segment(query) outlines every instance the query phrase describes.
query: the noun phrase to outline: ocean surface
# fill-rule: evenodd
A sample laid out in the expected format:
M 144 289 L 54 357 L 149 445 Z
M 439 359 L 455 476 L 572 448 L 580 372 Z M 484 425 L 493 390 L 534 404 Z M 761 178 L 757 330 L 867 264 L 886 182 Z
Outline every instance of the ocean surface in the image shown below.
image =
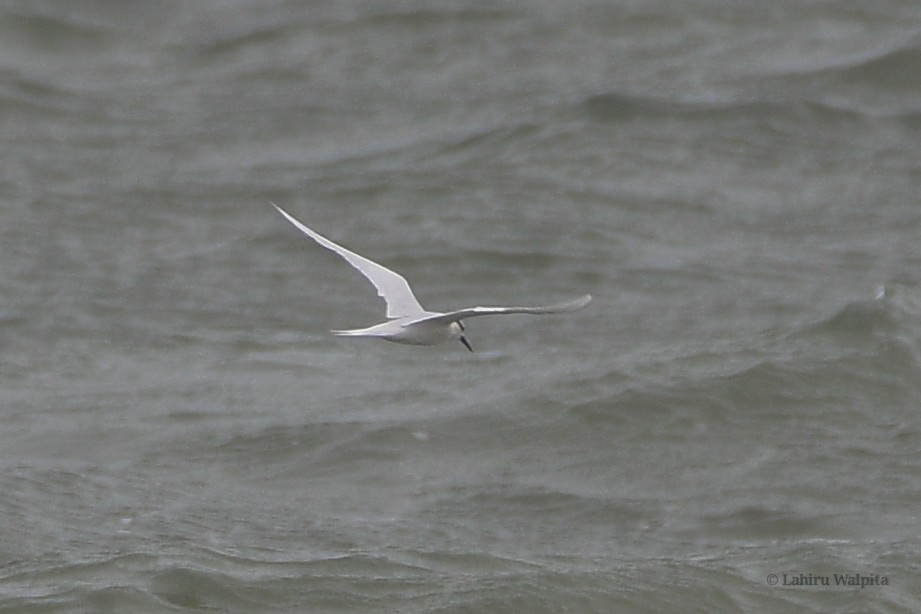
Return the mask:
M 0 612 L 37 612 L 919 612 L 921 604 L 921 4 L 913 0 L 531 1 L 5 0 L 0 12 Z M 335 240 L 406 275 L 426 308 L 552 303 L 591 292 L 592 305 L 569 316 L 480 318 L 466 322 L 473 355 L 457 342 L 428 348 L 334 337 L 327 331 L 381 322 L 385 306 L 358 272 L 290 227 L 269 200 Z

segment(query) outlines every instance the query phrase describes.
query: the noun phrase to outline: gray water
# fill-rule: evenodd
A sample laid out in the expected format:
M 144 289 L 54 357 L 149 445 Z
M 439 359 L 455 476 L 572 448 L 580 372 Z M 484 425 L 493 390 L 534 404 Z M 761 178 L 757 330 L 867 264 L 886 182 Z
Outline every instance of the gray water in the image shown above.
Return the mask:
M 0 8 L 0 465 L 0 610 L 22 612 L 510 612 L 921 611 L 921 201 L 921 5 L 914 1 L 502 2 L 8 0 Z M 570 316 L 481 318 L 466 323 L 473 355 L 457 343 L 428 348 L 332 337 L 329 329 L 367 326 L 383 319 L 383 304 L 362 276 L 295 230 L 267 204 L 271 199 L 326 235 L 405 274 L 427 308 L 548 303 L 592 292 L 593 304 Z M 869 579 L 866 587 L 838 586 L 834 573 Z

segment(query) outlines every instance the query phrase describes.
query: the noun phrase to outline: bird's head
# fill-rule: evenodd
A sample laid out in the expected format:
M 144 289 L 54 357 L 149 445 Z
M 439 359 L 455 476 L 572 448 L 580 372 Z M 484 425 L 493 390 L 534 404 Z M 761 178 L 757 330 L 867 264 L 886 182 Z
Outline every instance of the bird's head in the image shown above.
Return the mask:
M 464 334 L 464 325 L 459 321 L 455 322 L 452 322 L 449 327 L 451 338 L 460 340 L 467 349 L 471 352 L 473 352 L 472 348 Z

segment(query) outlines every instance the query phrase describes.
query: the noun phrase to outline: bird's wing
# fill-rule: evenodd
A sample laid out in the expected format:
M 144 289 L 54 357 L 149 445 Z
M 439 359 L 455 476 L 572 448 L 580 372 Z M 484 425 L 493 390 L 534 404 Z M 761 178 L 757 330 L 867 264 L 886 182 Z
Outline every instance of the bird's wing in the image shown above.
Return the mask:
M 536 307 L 486 307 L 478 306 L 435 315 L 426 316 L 404 323 L 403 326 L 408 326 L 423 322 L 438 322 L 447 323 L 480 316 L 510 314 L 531 314 L 535 315 L 571 312 L 582 308 L 591 301 L 591 295 L 587 294 L 576 299 L 569 301 L 548 306 Z
M 284 217 L 305 234 L 324 247 L 336 253 L 366 277 L 376 288 L 379 294 L 387 303 L 387 318 L 398 318 L 406 316 L 418 316 L 425 312 L 415 297 L 408 283 L 404 277 L 327 239 L 304 225 L 275 204 L 271 203 Z

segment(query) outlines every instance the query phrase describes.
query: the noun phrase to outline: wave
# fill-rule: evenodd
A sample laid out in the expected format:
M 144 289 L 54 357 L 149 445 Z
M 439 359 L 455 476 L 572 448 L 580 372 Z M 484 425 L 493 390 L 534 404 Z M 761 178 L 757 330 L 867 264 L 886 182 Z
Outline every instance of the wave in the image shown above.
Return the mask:
M 490 24 L 497 21 L 513 19 L 517 16 L 514 12 L 497 7 L 465 5 L 461 4 L 438 7 L 433 6 L 406 8 L 399 5 L 391 6 L 383 5 L 377 7 L 368 14 L 354 19 L 362 25 L 387 26 L 396 26 L 412 28 L 444 23 L 451 24 L 463 23 L 476 24 Z
M 843 341 L 848 341 L 877 339 L 881 341 L 905 341 L 918 338 L 921 333 L 921 292 L 912 286 L 903 284 L 891 283 L 879 287 L 873 299 L 853 301 L 827 316 L 813 323 L 806 325 L 801 332 L 805 335 L 825 335 Z
M 912 286 L 889 284 L 875 299 L 854 301 L 819 319 L 784 330 L 773 330 L 721 350 L 703 348 L 684 356 L 660 356 L 655 364 L 633 363 L 613 372 L 571 385 L 571 411 L 599 431 L 636 426 L 653 417 L 664 435 L 676 426 L 758 422 L 758 416 L 772 420 L 781 416 L 796 417 L 806 411 L 815 415 L 848 415 L 853 418 L 874 416 L 882 407 L 898 416 L 907 411 L 913 412 L 921 390 L 921 294 Z M 591 391 L 614 390 L 618 391 L 591 399 Z M 654 379 L 644 374 L 659 373 Z
M 803 68 L 796 67 L 785 73 L 765 78 L 764 85 L 773 92 L 784 91 L 791 95 L 817 100 L 829 101 L 833 104 L 875 119 L 909 120 L 913 126 L 920 121 L 921 107 L 918 103 L 919 87 L 917 66 L 921 63 L 921 36 L 915 35 L 888 43 L 866 52 L 840 56 L 827 61 Z
M 17 70 L 0 70 L 0 111 L 19 114 L 23 112 L 37 114 L 47 118 L 58 119 L 61 113 L 90 116 L 95 113 L 93 101 L 49 80 L 33 75 L 27 76 Z
M 815 65 L 788 72 L 788 76 L 809 76 L 815 79 L 831 78 L 849 81 L 857 80 L 879 86 L 901 89 L 906 86 L 917 88 L 917 67 L 921 59 L 921 36 L 913 35 L 899 39 L 893 40 L 868 51 L 837 57 Z
M 817 101 L 799 98 L 751 98 L 707 101 L 674 99 L 616 93 L 604 93 L 590 96 L 580 103 L 581 109 L 592 118 L 602 121 L 658 120 L 672 118 L 688 120 L 728 122 L 733 120 L 770 119 L 809 124 L 819 121 L 848 123 L 859 120 L 863 117 L 862 113 Z
M 93 19 L 86 11 L 76 10 L 43 11 L 41 8 L 30 11 L 11 11 L 7 12 L 0 28 L 6 43 L 15 43 L 31 52 L 64 53 L 72 53 L 86 51 L 104 51 L 114 34 L 113 24 Z
M 921 36 L 911 36 L 865 52 L 840 56 L 810 65 L 806 62 L 793 66 L 782 72 L 764 76 L 758 84 L 742 93 L 715 99 L 698 100 L 680 97 L 668 98 L 619 92 L 603 92 L 588 97 L 580 103 L 583 111 L 593 118 L 602 121 L 624 121 L 673 118 L 730 121 L 734 119 L 770 117 L 809 125 L 814 122 L 849 122 L 881 119 L 916 119 L 921 113 L 921 107 L 911 101 L 917 99 L 919 87 L 917 66 L 921 63 Z M 883 104 L 886 97 L 896 100 L 898 104 Z

